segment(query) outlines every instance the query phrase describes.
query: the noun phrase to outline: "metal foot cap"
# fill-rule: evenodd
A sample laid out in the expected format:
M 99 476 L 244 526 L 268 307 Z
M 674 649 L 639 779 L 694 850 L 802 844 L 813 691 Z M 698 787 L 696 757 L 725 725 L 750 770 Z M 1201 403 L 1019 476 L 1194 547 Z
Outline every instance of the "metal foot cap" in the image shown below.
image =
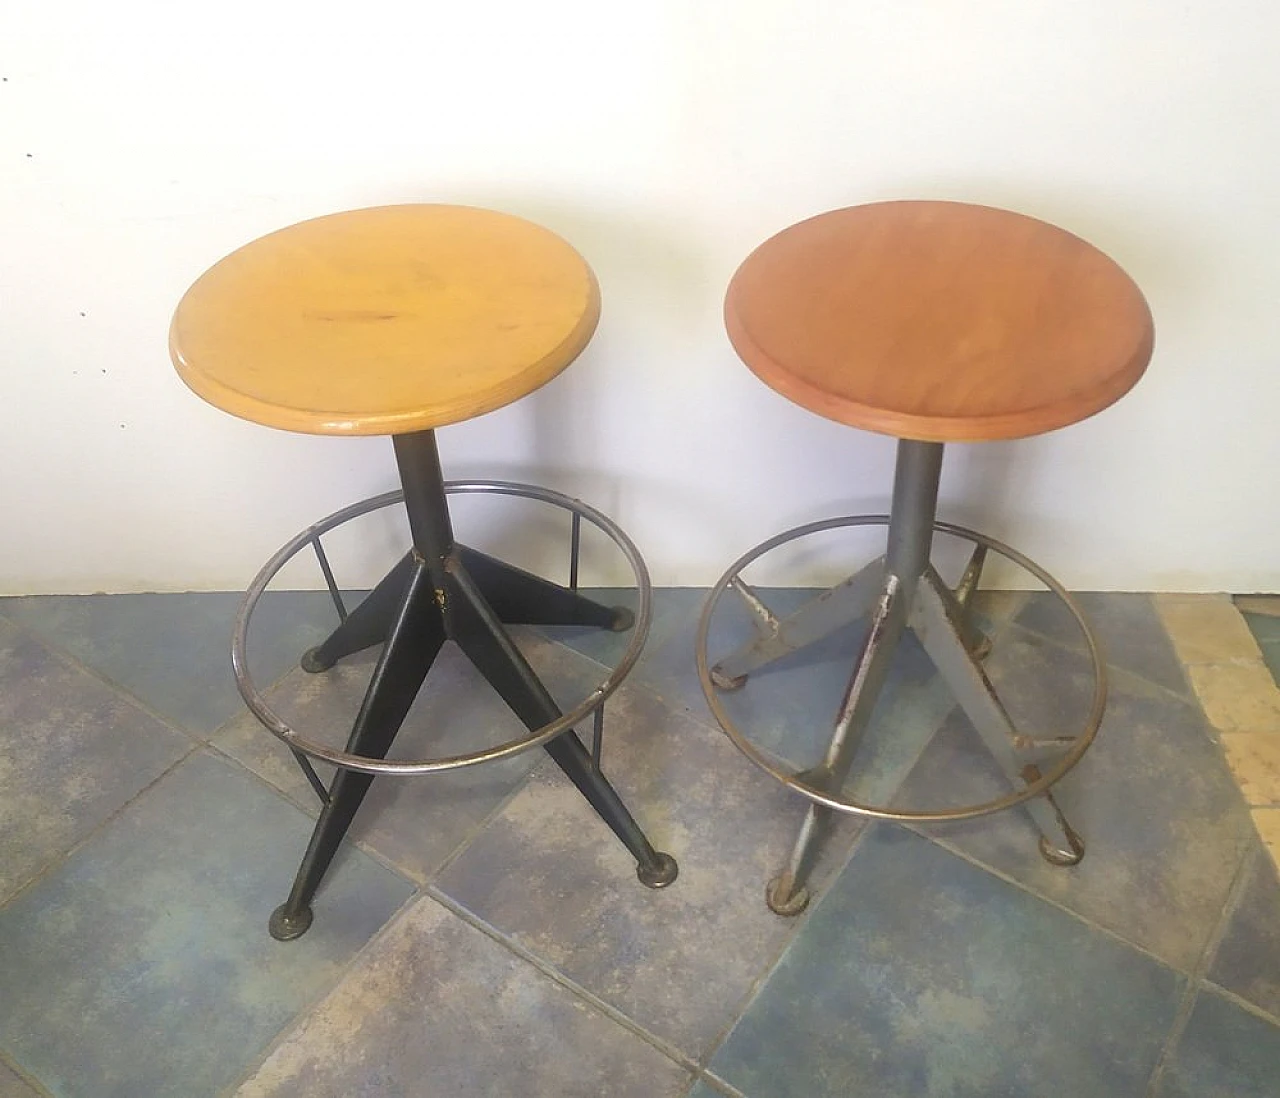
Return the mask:
M 628 608 L 619 606 L 612 608 L 614 615 L 613 620 L 608 627 L 610 631 L 618 633 L 629 631 L 633 626 L 635 619 L 634 613 Z
M 278 941 L 289 941 L 301 936 L 312 926 L 313 914 L 311 907 L 304 907 L 293 913 L 288 913 L 286 904 L 275 909 L 269 920 L 269 934 Z
M 1042 836 L 1039 843 L 1040 852 L 1043 858 L 1052 865 L 1065 867 L 1077 864 L 1082 860 L 1085 852 L 1085 843 L 1081 837 L 1068 828 L 1066 834 L 1071 848 L 1064 850 L 1051 845 L 1047 839 Z
M 317 673 L 326 671 L 332 667 L 335 662 L 325 658 L 321 652 L 321 646 L 317 646 L 305 651 L 300 660 L 300 667 L 309 673 Z
M 786 895 L 781 894 L 783 879 L 781 875 L 770 880 L 766 888 L 766 901 L 769 909 L 779 916 L 793 917 L 806 910 L 811 898 L 808 888 L 804 886 L 796 888 Z
M 667 853 L 657 852 L 652 864 L 646 865 L 642 863 L 637 866 L 637 876 L 641 883 L 652 889 L 660 889 L 670 885 L 678 876 L 678 866 L 674 858 Z
M 714 686 L 721 691 L 730 692 L 741 689 L 746 683 L 748 676 L 745 674 L 734 677 L 726 675 L 718 666 L 710 669 L 709 676 Z

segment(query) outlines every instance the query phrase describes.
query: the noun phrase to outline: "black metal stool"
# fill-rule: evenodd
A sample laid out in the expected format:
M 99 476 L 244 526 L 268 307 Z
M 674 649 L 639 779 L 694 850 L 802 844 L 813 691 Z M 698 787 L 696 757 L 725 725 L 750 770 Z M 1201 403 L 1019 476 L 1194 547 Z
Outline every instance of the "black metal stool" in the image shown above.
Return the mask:
M 232 653 L 237 682 L 249 707 L 294 753 L 324 805 L 288 900 L 271 915 L 270 932 L 280 940 L 300 937 L 312 922 L 311 900 L 376 774 L 425 774 L 480 764 L 543 745 L 636 859 L 639 880 L 656 889 L 676 879 L 676 861 L 654 849 L 598 765 L 604 703 L 640 655 L 650 617 L 650 584 L 639 553 L 616 525 L 584 504 L 544 489 L 498 481 L 445 485 L 433 428 L 496 409 L 534 390 L 564 369 L 585 348 L 599 317 L 599 291 L 587 263 L 562 240 L 536 225 L 502 214 L 462 207 L 411 205 L 355 211 L 301 223 L 251 243 L 215 265 L 192 286 L 175 312 L 170 338 L 173 361 L 187 385 L 219 408 L 255 422 L 313 434 L 391 434 L 403 489 L 340 511 L 300 534 L 276 554 L 251 585 L 237 620 Z M 319 674 L 360 649 L 384 645 L 344 752 L 307 741 L 269 708 L 249 676 L 244 645 L 254 605 L 281 566 L 308 545 L 314 549 L 342 620 L 326 640 L 301 656 L 304 670 Z M 384 758 L 444 641 L 453 640 L 530 731 L 529 736 L 471 754 L 409 763 Z M 572 582 L 567 589 L 455 542 L 447 492 L 476 491 L 540 499 L 573 513 Z M 634 632 L 631 645 L 613 673 L 564 715 L 503 627 L 516 623 L 590 625 Z M 360 604 L 347 614 L 322 546 L 321 535 L 359 514 L 404 502 L 413 546 Z M 601 605 L 576 592 L 578 536 L 583 517 L 611 537 L 629 559 L 641 592 L 638 613 Z M 312 756 L 339 767 L 327 790 L 307 760 Z M 573 728 L 593 715 L 595 748 L 589 752 Z

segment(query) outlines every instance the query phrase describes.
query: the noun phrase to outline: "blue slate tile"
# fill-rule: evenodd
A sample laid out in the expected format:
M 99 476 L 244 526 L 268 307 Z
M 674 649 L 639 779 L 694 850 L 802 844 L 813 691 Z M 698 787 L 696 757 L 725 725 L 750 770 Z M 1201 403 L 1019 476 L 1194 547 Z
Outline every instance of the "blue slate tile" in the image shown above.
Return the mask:
M 655 846 L 674 855 L 680 864 L 679 878 L 666 889 L 651 892 L 636 881 L 634 860 L 559 771 L 546 763 L 437 880 L 436 887 L 482 919 L 691 1057 L 698 1058 L 731 1021 L 755 981 L 766 970 L 798 923 L 772 915 L 764 903 L 765 884 L 783 865 L 805 804 L 749 764 L 722 735 L 642 689 L 625 686 L 609 705 L 602 766 Z M 854 821 L 842 820 L 825 846 L 812 881 L 818 890 L 842 862 L 858 828 Z
M 1251 631 L 1260 644 L 1270 644 L 1280 643 L 1280 614 L 1262 614 L 1245 612 L 1243 616 Z
M 0 1062 L 0 1098 L 41 1098 L 40 1093 L 2 1062 Z
M 1275 1016 L 1280 1018 L 1280 884 L 1275 865 L 1268 853 L 1260 844 L 1255 844 L 1247 869 L 1243 889 L 1208 974 L 1213 982 Z
M 210 1094 L 233 1081 L 284 1025 L 336 981 L 347 961 L 413 891 L 407 883 L 350 847 L 336 861 L 317 902 L 316 923 L 303 939 L 282 945 L 266 935 L 266 918 L 290 883 L 311 822 L 246 772 L 215 757 L 196 755 L 179 765 L 55 871 L 0 911 L 0 971 L 5 972 L 6 994 L 0 998 L 0 1048 L 59 1095 L 95 1098 Z
M 1206 989 L 1200 993 L 1172 1061 L 1167 1067 L 1158 1092 L 1159 1098 L 1274 1098 L 1280 1091 L 1280 1027 L 1250 1013 L 1213 992 Z
M 1163 691 L 1113 688 L 1098 738 L 1080 763 L 1054 790 L 1066 815 L 1088 844 L 1084 861 L 1072 868 L 1051 867 L 1038 853 L 1038 834 L 1021 808 L 952 825 L 929 825 L 927 831 L 1040 893 L 1102 925 L 1186 972 L 1194 967 L 1218 919 L 1238 867 L 1254 838 L 1242 798 L 1198 709 Z M 1088 707 L 1092 681 L 1084 657 L 1028 634 L 1009 635 L 995 651 L 988 669 L 1018 728 L 1035 735 L 1076 731 Z M 901 789 L 897 803 L 914 808 L 980 803 L 1004 794 L 1009 788 L 966 719 L 957 712 L 943 727 Z
M 431 1095 L 472 1098 L 508 1095 L 523 1098 L 677 1098 L 685 1093 L 691 1075 L 653 1047 L 428 897 L 418 901 L 359 961 L 353 971 L 272 1053 L 258 1071 L 236 1092 L 242 1098 L 295 1096 L 345 1098 L 356 1095 L 414 1098 Z
M 38 596 L 0 599 L 0 615 L 20 623 L 99 673 L 124 687 L 156 712 L 196 735 L 205 736 L 244 709 L 229 666 L 232 625 L 241 597 L 237 592 L 71 596 Z M 337 619 L 328 595 L 323 592 L 267 592 L 255 613 L 249 637 L 250 670 L 260 684 L 271 683 L 297 662 L 301 652 L 325 637 Z
M 864 841 L 710 1064 L 716 1073 L 750 1096 L 875 1094 L 877 1098 L 1011 1095 L 1020 1098 L 1099 1098 L 1142 1095 L 1176 1011 L 1183 981 L 1173 971 L 911 833 L 879 824 Z
M 418 882 L 428 879 L 460 843 L 464 842 L 545 755 L 540 748 L 503 760 L 439 774 L 377 777 L 349 834 Z M 398 760 L 427 759 L 473 752 L 526 736 L 527 731 L 487 682 L 452 643 L 445 644 L 396 739 L 390 757 Z M 265 694 L 269 705 L 306 738 L 329 747 L 343 748 L 377 660 L 376 650 L 350 656 L 324 674 L 309 674 L 298 667 Z M 248 713 L 221 729 L 211 743 L 265 778 L 314 816 L 320 805 L 289 750 Z M 527 630 L 515 629 L 512 634 L 531 665 L 563 709 L 572 708 L 587 696 L 604 675 L 597 663 Z M 333 769 L 317 762 L 316 769 L 327 783 Z
M 1156 612 L 1150 594 L 1078 592 L 1073 594 L 1099 639 L 1106 659 L 1111 666 L 1136 675 L 1152 683 L 1185 695 L 1189 693 L 1187 680 L 1165 629 Z M 1031 594 L 1015 620 L 1018 624 L 1076 650 L 1084 651 L 1084 641 L 1078 626 L 1063 603 L 1047 592 Z
M 0 621 L 0 851 L 0 901 L 70 849 L 192 748 L 191 740 L 136 708 L 122 695 L 75 667 L 8 623 Z

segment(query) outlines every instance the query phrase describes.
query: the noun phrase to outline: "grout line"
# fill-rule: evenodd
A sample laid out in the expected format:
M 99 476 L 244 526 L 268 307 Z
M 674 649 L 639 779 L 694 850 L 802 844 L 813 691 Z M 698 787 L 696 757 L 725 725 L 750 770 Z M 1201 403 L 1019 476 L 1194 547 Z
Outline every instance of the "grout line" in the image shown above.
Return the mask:
M 976 868 L 989 874 L 1043 903 L 1055 908 L 1091 930 L 1101 933 L 1115 941 L 1142 954 L 1151 960 L 1181 976 L 1191 977 L 1195 966 L 1190 969 L 1183 968 L 1155 954 L 1149 948 L 1127 938 L 1116 930 L 1095 921 L 1091 918 L 1066 906 L 1055 898 L 1041 892 L 1003 871 L 984 862 L 956 845 L 954 841 L 930 834 L 922 829 L 923 825 L 909 825 L 887 820 L 907 829 L 919 837 L 931 842 Z M 1239 855 L 1242 859 L 1247 858 L 1249 844 L 1245 841 L 1243 853 Z
M 697 1061 L 664 1039 L 651 1033 L 629 1016 L 565 974 L 513 937 L 508 936 L 434 886 L 429 886 L 423 893 L 466 923 L 479 931 L 551 980 L 641 1039 L 685 1070 L 695 1072 L 699 1070 Z
M 1 912 L 63 866 L 82 849 L 108 828 L 151 789 L 201 749 L 199 744 L 192 743 L 188 750 L 116 809 L 101 820 L 76 842 L 37 871 L 6 898 L 0 899 Z
M 849 850 L 828 876 L 820 889 L 812 891 L 809 904 L 800 916 L 788 920 L 792 925 L 790 932 L 784 936 L 779 945 L 740 1000 L 729 1021 L 712 1040 L 698 1063 L 700 1076 L 708 1072 L 713 1058 L 751 1007 L 767 982 L 772 976 L 783 957 L 824 898 L 848 866 L 875 825 L 875 821 L 867 821 L 853 838 Z
M 1237 867 L 1221 912 L 1191 972 L 1163 1047 L 1149 1078 L 1146 1094 L 1148 1098 L 1157 1098 L 1166 1069 L 1173 1058 L 1190 1019 L 1193 1008 L 1205 982 L 1210 967 L 1243 895 L 1255 854 L 1247 845 L 1246 853 Z
M 361 959 L 388 935 L 392 929 L 407 917 L 409 911 L 426 893 L 416 889 L 393 911 L 384 924 L 375 931 L 352 955 L 336 974 L 331 984 L 317 992 L 315 996 L 300 1007 L 265 1046 L 261 1053 L 252 1060 L 233 1081 L 219 1092 L 219 1096 L 230 1096 L 254 1076 L 274 1053 L 342 984 L 357 966 Z M 276 943 L 282 948 L 288 948 L 288 943 Z
M 1202 991 L 1206 990 L 1227 1000 L 1251 1015 L 1280 1029 L 1280 1016 L 1272 1013 L 1206 978 L 1202 982 L 1201 987 Z
M 52 1093 L 39 1078 L 32 1074 L 2 1049 L 0 1049 L 0 1065 L 9 1068 L 14 1075 L 22 1082 L 27 1085 L 38 1098 L 52 1098 Z

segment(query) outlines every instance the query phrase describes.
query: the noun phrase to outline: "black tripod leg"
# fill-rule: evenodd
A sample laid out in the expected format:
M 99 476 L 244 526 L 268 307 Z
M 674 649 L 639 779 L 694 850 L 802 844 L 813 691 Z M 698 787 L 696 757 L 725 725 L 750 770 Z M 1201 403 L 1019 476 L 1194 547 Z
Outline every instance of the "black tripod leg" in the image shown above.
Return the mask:
M 413 565 L 407 589 L 348 740 L 347 752 L 377 758 L 385 757 L 445 637 L 442 618 L 426 565 Z M 272 914 L 269 925 L 271 935 L 281 941 L 303 935 L 312 922 L 311 900 L 374 778 L 371 774 L 339 768 L 330 787 L 328 799 L 320 815 L 288 900 Z
M 457 551 L 463 565 L 499 620 L 507 624 L 595 626 L 621 632 L 630 628 L 634 621 L 633 613 L 624 607 L 606 607 L 573 591 L 470 548 L 459 545 Z
M 304 653 L 300 662 L 303 669 L 312 673 L 328 670 L 340 659 L 386 640 L 405 597 L 405 593 L 414 570 L 412 554 L 406 554 L 351 613 L 345 618 L 325 641 Z
M 561 716 L 560 709 L 505 631 L 497 616 L 464 568 L 456 560 L 448 563 L 450 636 L 528 728 L 537 729 Z M 676 862 L 667 854 L 655 851 L 614 788 L 592 762 L 591 756 L 571 728 L 546 744 L 546 750 L 637 860 L 637 875 L 643 884 L 657 889 L 673 882 L 677 873 Z

